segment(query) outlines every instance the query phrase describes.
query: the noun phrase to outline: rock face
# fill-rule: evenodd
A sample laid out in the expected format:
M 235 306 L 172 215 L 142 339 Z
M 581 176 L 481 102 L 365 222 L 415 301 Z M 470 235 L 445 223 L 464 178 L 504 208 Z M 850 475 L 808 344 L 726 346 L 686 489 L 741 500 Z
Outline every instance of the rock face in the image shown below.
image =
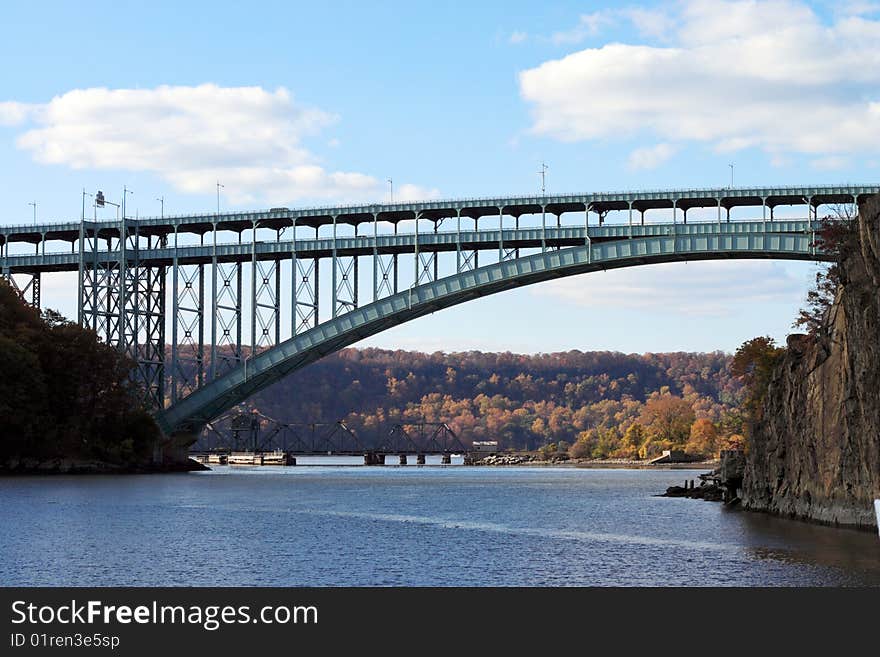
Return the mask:
M 876 527 L 873 499 L 880 497 L 880 198 L 874 197 L 860 205 L 859 224 L 860 245 L 843 258 L 841 286 L 819 337 L 791 336 L 785 358 L 775 371 L 767 396 L 763 418 L 752 429 L 743 486 L 743 507 L 827 523 L 868 527 Z

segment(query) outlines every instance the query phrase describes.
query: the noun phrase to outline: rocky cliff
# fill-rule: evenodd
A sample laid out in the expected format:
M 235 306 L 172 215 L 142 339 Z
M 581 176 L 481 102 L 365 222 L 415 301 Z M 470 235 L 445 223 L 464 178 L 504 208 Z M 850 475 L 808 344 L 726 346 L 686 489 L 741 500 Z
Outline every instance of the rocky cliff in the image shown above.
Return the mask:
M 817 336 L 791 336 L 788 341 L 788 351 L 775 371 L 768 391 L 762 420 L 752 426 L 743 490 L 744 507 L 827 523 L 872 527 L 877 526 L 872 500 L 880 496 L 880 198 L 874 197 L 860 205 L 858 225 L 859 243 L 842 249 L 841 286 Z

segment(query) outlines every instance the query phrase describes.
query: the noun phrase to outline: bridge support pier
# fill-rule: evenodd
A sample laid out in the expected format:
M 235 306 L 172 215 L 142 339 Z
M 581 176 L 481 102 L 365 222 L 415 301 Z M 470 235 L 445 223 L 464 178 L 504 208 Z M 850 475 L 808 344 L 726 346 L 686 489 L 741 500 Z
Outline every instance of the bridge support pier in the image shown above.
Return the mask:
M 405 454 L 400 454 L 399 457 L 399 465 L 407 465 L 407 455 Z
M 189 449 L 198 439 L 200 431 L 195 431 L 191 432 L 186 432 L 174 433 L 166 437 L 153 453 L 153 461 L 154 465 L 178 465 L 182 466 L 190 464 Z
M 385 465 L 385 455 L 374 452 L 364 452 L 364 465 L 369 466 Z
M 418 454 L 416 458 L 416 461 L 417 465 L 425 465 L 426 461 L 425 455 L 423 454 Z
M 447 453 L 444 453 L 441 457 L 441 464 L 446 465 L 450 465 L 451 463 L 451 455 Z

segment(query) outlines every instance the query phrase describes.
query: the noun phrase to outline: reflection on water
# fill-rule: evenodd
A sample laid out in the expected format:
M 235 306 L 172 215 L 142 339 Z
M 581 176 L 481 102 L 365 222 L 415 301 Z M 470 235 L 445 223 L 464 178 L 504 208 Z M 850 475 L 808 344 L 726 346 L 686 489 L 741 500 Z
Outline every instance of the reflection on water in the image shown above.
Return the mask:
M 0 478 L 0 585 L 681 585 L 880 585 L 880 539 L 873 533 L 831 528 L 727 509 L 716 503 L 654 496 L 681 479 L 681 471 L 442 467 L 352 467 L 359 459 L 310 467 L 218 467 L 212 472 L 162 476 Z
M 767 514 L 742 512 L 737 514 L 747 540 L 754 545 L 754 554 L 759 558 L 774 559 L 793 564 L 815 564 L 837 568 L 844 572 L 858 573 L 865 583 L 880 584 L 880 539 L 875 532 L 838 528 L 775 517 Z

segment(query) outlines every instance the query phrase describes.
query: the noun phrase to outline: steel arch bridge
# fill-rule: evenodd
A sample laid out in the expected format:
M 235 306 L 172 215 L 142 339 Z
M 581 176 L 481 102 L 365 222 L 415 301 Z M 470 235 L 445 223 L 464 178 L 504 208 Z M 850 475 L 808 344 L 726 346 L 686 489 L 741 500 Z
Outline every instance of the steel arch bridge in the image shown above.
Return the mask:
M 194 436 L 206 423 L 253 394 L 323 356 L 396 325 L 475 298 L 555 278 L 608 269 L 666 262 L 750 258 L 822 260 L 827 257 L 814 246 L 820 205 L 856 203 L 880 191 L 880 185 L 694 189 L 478 199 L 185 215 L 135 219 L 85 220 L 70 222 L 0 227 L 0 272 L 32 303 L 39 307 L 41 276 L 64 271 L 77 273 L 78 321 L 131 356 L 160 426 L 167 435 Z M 806 206 L 805 219 L 776 219 L 774 209 L 789 205 Z M 646 213 L 664 208 L 673 218 L 660 223 L 646 222 Z M 732 208 L 749 208 L 761 218 L 731 220 Z M 693 222 L 693 210 L 703 209 L 700 222 Z

